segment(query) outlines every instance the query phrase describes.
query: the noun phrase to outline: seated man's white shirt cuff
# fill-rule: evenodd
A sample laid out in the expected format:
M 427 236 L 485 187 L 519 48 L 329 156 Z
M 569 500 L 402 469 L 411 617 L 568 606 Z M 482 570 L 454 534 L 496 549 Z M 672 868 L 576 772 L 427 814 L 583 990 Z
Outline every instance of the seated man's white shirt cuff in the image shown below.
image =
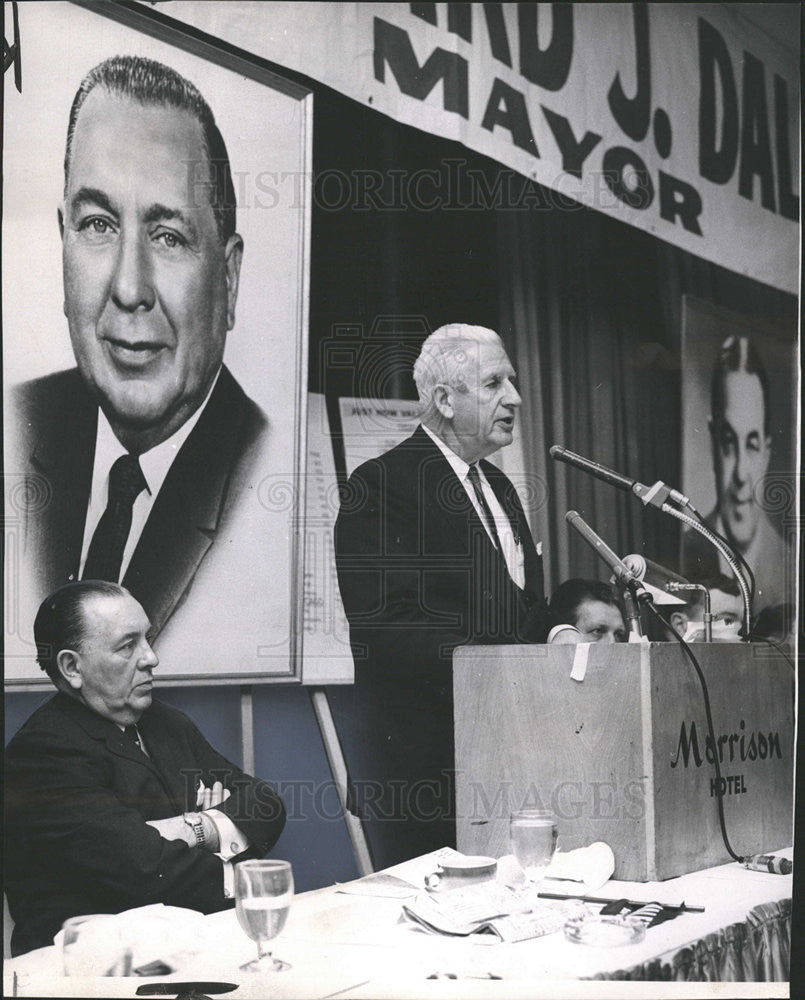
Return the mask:
M 552 643 L 561 632 L 565 631 L 577 634 L 581 637 L 581 633 L 575 626 L 565 623 L 554 626 L 550 631 L 546 640 L 548 644 Z
M 234 898 L 235 893 L 234 888 L 234 865 L 229 861 L 222 858 L 223 875 L 224 885 L 224 897 L 228 899 Z M 222 856 L 219 853 L 218 857 Z
M 227 815 L 215 809 L 209 809 L 204 812 L 213 822 L 219 834 L 219 850 L 218 854 L 224 861 L 228 861 L 233 857 L 245 851 L 249 846 L 249 841 Z

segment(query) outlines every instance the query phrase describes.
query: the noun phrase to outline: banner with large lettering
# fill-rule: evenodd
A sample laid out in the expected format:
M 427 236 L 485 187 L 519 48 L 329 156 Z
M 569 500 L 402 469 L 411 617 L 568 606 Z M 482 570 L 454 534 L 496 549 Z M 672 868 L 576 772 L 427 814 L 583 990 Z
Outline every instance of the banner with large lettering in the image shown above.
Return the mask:
M 701 257 L 789 292 L 798 291 L 799 38 L 784 46 L 744 17 L 740 4 L 678 4 L 264 3 L 254 2 L 198 3 L 181 0 L 160 5 L 160 10 L 257 55 L 310 76 L 399 121 L 456 140 L 538 182 L 552 193 L 518 186 L 518 207 L 573 209 L 582 204 L 617 217 Z M 431 209 L 456 204 L 459 161 L 450 160 L 407 177 L 393 171 L 381 178 L 344 178 L 334 171 L 316 179 L 316 194 L 332 208 L 368 204 Z M 501 177 L 499 185 L 478 184 L 471 207 L 510 205 L 512 197 Z M 761 20 L 765 12 L 756 4 L 754 17 Z

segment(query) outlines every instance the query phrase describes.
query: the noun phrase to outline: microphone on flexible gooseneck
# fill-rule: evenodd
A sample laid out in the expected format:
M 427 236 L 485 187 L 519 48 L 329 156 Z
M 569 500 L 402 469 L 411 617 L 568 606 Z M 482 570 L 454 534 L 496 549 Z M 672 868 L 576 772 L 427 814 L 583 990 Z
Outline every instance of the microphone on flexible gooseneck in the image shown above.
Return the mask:
M 742 556 L 732 550 L 726 540 L 703 522 L 699 513 L 686 496 L 660 481 L 649 487 L 557 445 L 550 447 L 551 457 L 574 466 L 591 475 L 621 490 L 633 493 L 645 505 L 651 504 L 680 521 L 706 538 L 719 552 L 729 564 L 741 589 L 744 608 L 744 633 L 747 637 L 751 632 L 751 604 L 754 582 L 752 573 Z M 747 570 L 747 576 L 742 572 L 741 565 Z
M 639 498 L 644 505 L 650 504 L 661 508 L 664 503 L 670 500 L 677 505 L 692 508 L 689 497 L 659 481 L 650 487 L 557 445 L 550 447 L 551 457 L 580 469 L 598 479 L 623 491 L 632 493 Z
M 549 449 L 551 457 L 580 469 L 598 479 L 626 492 L 632 491 L 635 481 L 600 464 L 588 459 L 558 445 L 554 445 Z

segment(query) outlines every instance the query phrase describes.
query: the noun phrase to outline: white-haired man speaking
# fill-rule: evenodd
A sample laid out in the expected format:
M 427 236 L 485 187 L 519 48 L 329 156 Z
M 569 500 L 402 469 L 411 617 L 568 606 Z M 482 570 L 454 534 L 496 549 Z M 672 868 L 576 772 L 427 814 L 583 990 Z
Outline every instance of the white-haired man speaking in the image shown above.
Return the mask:
M 542 565 L 514 485 L 485 457 L 511 443 L 515 416 L 521 400 L 513 381 L 515 373 L 497 333 L 482 327 L 451 323 L 428 336 L 413 369 L 422 407 L 421 424 L 409 439 L 353 472 L 343 496 L 335 534 L 339 584 L 349 623 L 356 677 L 351 709 L 353 716 L 344 740 L 355 803 L 365 823 L 375 866 L 383 867 L 448 844 L 455 845 L 452 653 L 458 645 L 544 642 L 550 618 L 543 591 Z

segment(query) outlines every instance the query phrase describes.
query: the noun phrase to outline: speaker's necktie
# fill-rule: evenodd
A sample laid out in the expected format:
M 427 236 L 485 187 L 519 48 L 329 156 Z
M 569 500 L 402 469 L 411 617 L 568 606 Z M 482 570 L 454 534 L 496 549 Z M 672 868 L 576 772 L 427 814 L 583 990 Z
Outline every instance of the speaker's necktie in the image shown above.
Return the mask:
M 97 579 L 119 582 L 122 559 L 131 526 L 133 505 L 137 497 L 147 485 L 136 456 L 126 454 L 117 459 L 110 469 L 107 506 L 93 534 L 83 572 L 83 579 Z
M 469 465 L 468 477 L 484 516 L 494 544 L 497 549 L 502 552 L 496 524 L 495 520 L 484 494 L 477 465 Z
M 136 745 L 138 749 L 144 753 L 146 753 L 144 746 L 141 739 L 136 725 L 132 725 L 125 727 L 123 734 L 126 738 Z

